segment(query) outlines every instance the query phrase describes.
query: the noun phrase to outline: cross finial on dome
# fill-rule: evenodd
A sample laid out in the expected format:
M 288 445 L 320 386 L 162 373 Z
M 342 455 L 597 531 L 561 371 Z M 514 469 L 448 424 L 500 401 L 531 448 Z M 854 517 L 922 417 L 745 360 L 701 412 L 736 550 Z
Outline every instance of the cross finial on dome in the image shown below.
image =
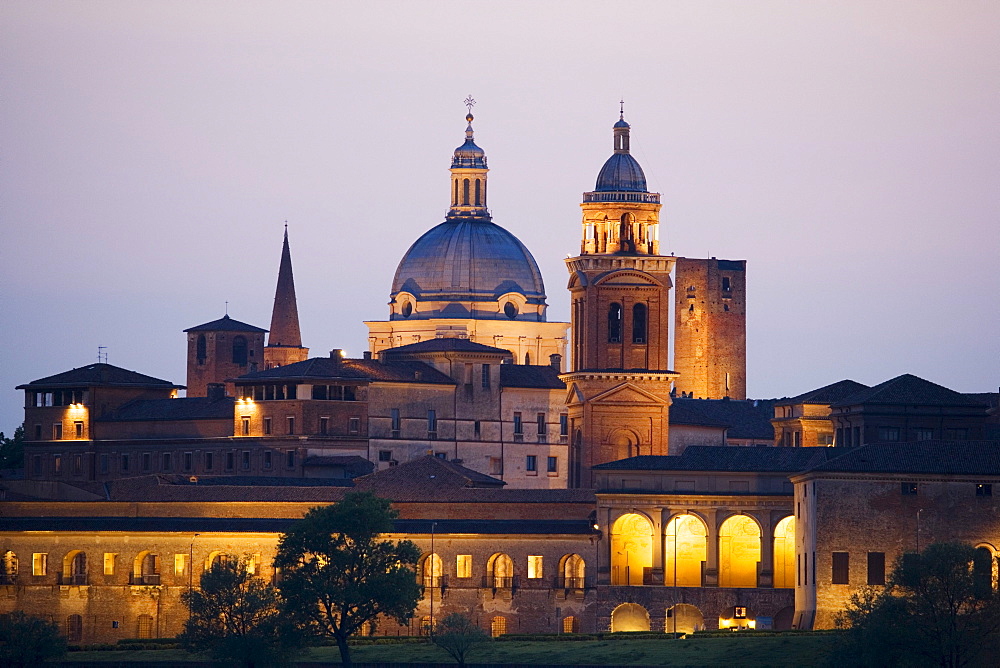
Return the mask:
M 624 106 L 624 101 L 622 98 L 620 101 L 620 120 L 623 120 Z

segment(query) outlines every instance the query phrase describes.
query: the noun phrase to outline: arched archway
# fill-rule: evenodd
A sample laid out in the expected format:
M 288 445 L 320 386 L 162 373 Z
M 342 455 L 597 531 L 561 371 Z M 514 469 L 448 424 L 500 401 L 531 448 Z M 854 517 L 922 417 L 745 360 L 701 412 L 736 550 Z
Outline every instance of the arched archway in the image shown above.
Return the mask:
M 704 629 L 705 625 L 703 613 L 696 606 L 682 603 L 667 609 L 666 614 L 664 631 L 667 633 L 692 633 Z
M 608 337 L 607 339 L 609 343 L 620 343 L 622 338 L 622 305 L 616 302 L 609 305 L 608 314 Z
M 774 566 L 773 571 L 774 575 L 773 586 L 777 588 L 793 588 L 795 584 L 795 516 L 788 516 L 779 521 L 774 530 Z
M 211 551 L 206 559 L 205 566 L 205 571 L 212 569 L 215 565 L 228 566 L 236 561 L 231 556 L 221 551 Z
M 611 547 L 612 585 L 644 585 L 644 574 L 652 565 L 653 530 L 651 522 L 645 516 L 635 513 L 628 513 L 618 518 L 613 525 L 611 539 Z
M 512 588 L 514 581 L 514 568 L 512 559 L 506 554 L 502 553 L 496 553 L 490 557 L 487 563 L 487 587 L 499 589 L 502 588 Z
M 669 586 L 697 587 L 702 585 L 702 572 L 703 564 L 707 559 L 707 528 L 698 516 L 688 513 L 672 517 L 667 526 L 664 559 L 664 572 L 665 584 Z
M 569 589 L 583 589 L 585 585 L 585 560 L 578 554 L 570 554 L 562 557 L 559 564 L 560 576 L 562 579 L 562 587 Z
M 132 583 L 139 585 L 160 585 L 160 560 L 159 556 L 149 551 L 143 551 L 138 554 L 133 562 Z
M 443 573 L 443 565 L 440 556 L 435 553 L 430 553 L 423 558 L 420 563 L 420 573 L 422 585 L 426 588 L 436 587 L 440 587 Z
M 608 436 L 616 460 L 624 459 L 630 457 L 639 455 L 639 439 L 633 432 L 623 429 L 618 429 Z
M 66 554 L 63 561 L 63 583 L 70 585 L 87 585 L 87 562 L 86 553 L 81 550 L 73 550 Z
M 611 632 L 644 631 L 650 631 L 650 620 L 648 612 L 643 606 L 633 603 L 624 603 L 615 608 L 611 616 Z
M 153 638 L 153 617 L 148 614 L 140 614 L 137 619 L 137 638 L 144 639 Z
M 761 557 L 761 530 L 756 521 L 748 515 L 734 515 L 726 520 L 721 526 L 719 534 L 719 587 L 757 587 L 757 567 Z
M 980 544 L 975 547 L 973 566 L 973 572 L 976 589 L 978 594 L 983 596 L 988 595 L 991 590 L 996 591 L 998 587 L 998 563 L 995 551 L 990 545 Z

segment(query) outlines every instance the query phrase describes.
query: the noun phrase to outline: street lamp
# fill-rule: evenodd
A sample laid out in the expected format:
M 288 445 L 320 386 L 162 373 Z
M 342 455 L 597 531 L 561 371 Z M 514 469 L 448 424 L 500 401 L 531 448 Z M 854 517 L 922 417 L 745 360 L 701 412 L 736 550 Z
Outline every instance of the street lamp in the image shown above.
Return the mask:
M 431 544 L 429 560 L 430 564 L 430 622 L 429 637 L 433 643 L 434 631 L 434 580 L 436 557 L 434 545 L 436 522 L 432 522 L 431 527 Z
M 191 593 L 193 585 L 193 539 L 200 535 L 199 533 L 194 533 L 191 541 L 189 545 L 189 558 L 188 562 L 189 578 L 189 594 Z

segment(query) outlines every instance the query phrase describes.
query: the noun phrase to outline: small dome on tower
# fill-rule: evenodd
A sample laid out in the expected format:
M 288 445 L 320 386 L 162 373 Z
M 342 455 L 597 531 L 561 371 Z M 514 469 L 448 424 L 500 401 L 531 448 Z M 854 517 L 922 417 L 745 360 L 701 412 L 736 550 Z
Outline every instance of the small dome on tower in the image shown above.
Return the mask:
M 619 120 L 613 125 L 614 141 L 614 153 L 606 162 L 599 173 L 594 192 L 647 192 L 647 184 L 642 168 L 630 153 L 629 141 L 630 126 L 624 119 L 622 110 Z
M 470 112 L 466 117 L 468 124 L 466 131 L 466 140 L 463 145 L 455 149 L 452 162 L 452 168 L 478 168 L 485 169 L 487 166 L 485 151 L 474 143 L 474 135 L 471 123 L 474 118 Z

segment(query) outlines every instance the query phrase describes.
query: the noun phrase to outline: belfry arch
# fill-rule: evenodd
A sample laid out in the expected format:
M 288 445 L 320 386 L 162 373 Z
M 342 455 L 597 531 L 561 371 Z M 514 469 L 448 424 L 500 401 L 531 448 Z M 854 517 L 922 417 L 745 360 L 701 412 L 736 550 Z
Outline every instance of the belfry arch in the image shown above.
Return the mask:
M 651 521 L 643 515 L 636 513 L 628 513 L 618 518 L 613 525 L 611 537 L 611 585 L 644 585 L 644 573 L 653 566 L 653 527 Z

